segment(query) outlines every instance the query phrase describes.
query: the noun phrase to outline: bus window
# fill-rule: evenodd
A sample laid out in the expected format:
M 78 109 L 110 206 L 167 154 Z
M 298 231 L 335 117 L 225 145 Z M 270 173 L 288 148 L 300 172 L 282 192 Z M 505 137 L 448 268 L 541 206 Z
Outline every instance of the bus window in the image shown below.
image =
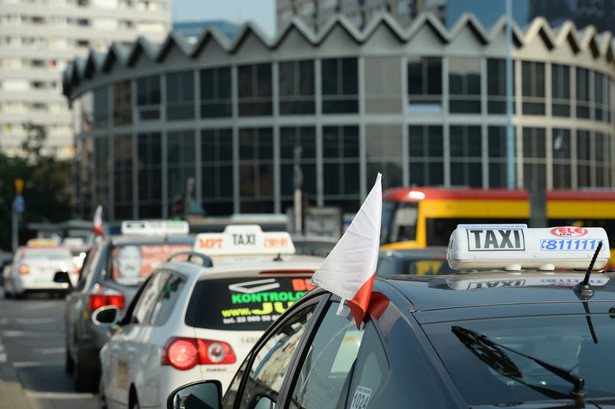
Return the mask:
M 418 203 L 400 203 L 393 220 L 391 234 L 391 242 L 402 241 L 412 241 L 416 240 L 416 228 L 418 212 Z

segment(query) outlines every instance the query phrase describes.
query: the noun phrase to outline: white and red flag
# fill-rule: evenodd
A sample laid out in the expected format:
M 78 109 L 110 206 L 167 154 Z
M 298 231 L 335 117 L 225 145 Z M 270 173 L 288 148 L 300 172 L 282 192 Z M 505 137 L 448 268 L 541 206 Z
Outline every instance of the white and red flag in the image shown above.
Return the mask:
M 102 212 L 102 206 L 98 205 L 95 211 L 93 221 L 93 227 L 92 231 L 93 231 L 95 235 L 103 235 L 103 231 Z
M 343 298 L 337 315 L 343 315 L 342 307 L 345 299 L 359 329 L 369 305 L 376 270 L 380 240 L 382 204 L 382 192 L 381 179 L 382 175 L 378 173 L 375 184 L 350 225 L 318 270 L 314 274 L 309 282 Z

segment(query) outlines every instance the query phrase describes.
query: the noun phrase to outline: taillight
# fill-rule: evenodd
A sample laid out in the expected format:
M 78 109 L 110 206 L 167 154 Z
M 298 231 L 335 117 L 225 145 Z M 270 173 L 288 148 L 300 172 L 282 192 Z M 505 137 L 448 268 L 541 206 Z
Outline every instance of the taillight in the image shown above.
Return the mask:
M 114 289 L 97 284 L 88 294 L 86 304 L 86 310 L 93 311 L 103 306 L 113 305 L 123 310 L 125 298 L 123 293 Z
M 27 265 L 21 265 L 19 268 L 19 270 L 20 274 L 24 275 L 29 273 L 29 270 Z
M 230 345 L 224 342 L 211 340 L 180 337 L 172 337 L 166 343 L 163 352 L 162 361 L 162 365 L 170 365 L 179 370 L 187 370 L 192 368 L 197 365 L 226 364 L 231 364 L 236 362 L 236 357 Z

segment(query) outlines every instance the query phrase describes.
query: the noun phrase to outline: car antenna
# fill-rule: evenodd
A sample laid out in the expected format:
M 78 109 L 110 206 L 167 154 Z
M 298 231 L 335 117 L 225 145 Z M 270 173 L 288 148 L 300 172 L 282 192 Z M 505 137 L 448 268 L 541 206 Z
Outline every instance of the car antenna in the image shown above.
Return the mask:
M 598 244 L 591 261 L 587 270 L 583 281 L 575 286 L 574 289 L 577 294 L 579 298 L 587 300 L 593 296 L 594 292 L 593 287 L 589 283 L 590 276 L 594 265 L 598 255 L 602 247 L 603 243 L 601 240 Z

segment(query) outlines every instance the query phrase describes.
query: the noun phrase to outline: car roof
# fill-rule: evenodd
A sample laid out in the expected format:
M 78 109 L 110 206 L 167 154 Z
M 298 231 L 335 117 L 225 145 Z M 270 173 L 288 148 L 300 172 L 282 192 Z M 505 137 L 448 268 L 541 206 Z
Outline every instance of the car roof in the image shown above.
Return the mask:
M 157 244 L 162 243 L 193 244 L 197 235 L 166 235 L 162 236 L 156 235 L 113 235 L 108 238 L 114 245 L 133 244 Z
M 435 256 L 441 256 L 443 255 L 446 259 L 447 247 L 445 246 L 429 246 L 424 248 L 406 249 L 379 249 L 379 257 L 388 257 L 408 259 L 423 259 L 427 257 L 431 258 Z
M 281 257 L 281 260 L 271 256 L 216 257 L 212 258 L 213 264 L 212 268 L 203 266 L 197 262 L 185 261 L 173 261 L 165 263 L 161 268 L 169 268 L 186 274 L 199 276 L 199 278 L 218 278 L 225 277 L 230 278 L 251 276 L 258 277 L 260 272 L 265 271 L 280 271 L 280 276 L 284 270 L 306 270 L 306 275 L 310 271 L 314 271 L 323 263 L 323 258 L 318 256 L 298 255 L 287 255 Z M 298 273 L 290 273 L 290 275 L 295 275 Z
M 401 275 L 377 277 L 374 289 L 382 287 L 381 291 L 393 291 L 403 296 L 409 303 L 409 308 L 414 311 L 422 311 L 465 308 L 463 307 L 500 306 L 519 304 L 556 303 L 579 303 L 580 296 L 572 287 L 584 280 L 585 272 L 579 271 L 558 271 L 552 272 L 530 271 L 519 272 L 486 271 L 451 275 L 429 276 Z M 615 299 L 615 273 L 593 272 L 590 279 L 594 293 L 590 301 L 608 301 L 612 303 Z

